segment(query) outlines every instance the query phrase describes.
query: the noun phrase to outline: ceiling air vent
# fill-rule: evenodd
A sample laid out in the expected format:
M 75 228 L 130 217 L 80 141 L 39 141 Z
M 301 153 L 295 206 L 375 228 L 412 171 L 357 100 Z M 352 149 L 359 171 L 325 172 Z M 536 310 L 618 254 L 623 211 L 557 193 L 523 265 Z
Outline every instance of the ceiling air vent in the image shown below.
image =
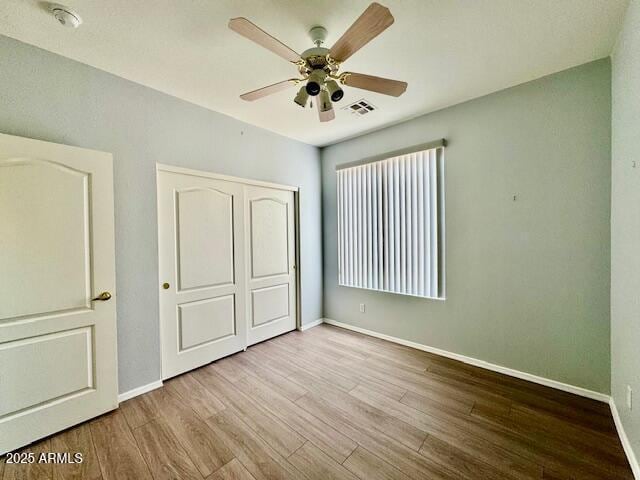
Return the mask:
M 353 114 L 357 116 L 363 116 L 368 114 L 378 109 L 366 100 L 362 99 L 353 103 L 342 108 L 344 110 L 349 111 Z

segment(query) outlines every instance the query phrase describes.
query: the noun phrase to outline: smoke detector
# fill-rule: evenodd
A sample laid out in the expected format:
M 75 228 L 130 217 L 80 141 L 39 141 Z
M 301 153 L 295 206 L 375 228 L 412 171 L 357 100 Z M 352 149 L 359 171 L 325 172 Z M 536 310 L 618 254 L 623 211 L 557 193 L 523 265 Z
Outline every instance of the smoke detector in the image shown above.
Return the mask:
M 77 28 L 82 22 L 81 17 L 75 11 L 68 7 L 63 5 L 57 4 L 50 4 L 49 9 L 51 13 L 58 22 L 65 27 L 70 28 Z

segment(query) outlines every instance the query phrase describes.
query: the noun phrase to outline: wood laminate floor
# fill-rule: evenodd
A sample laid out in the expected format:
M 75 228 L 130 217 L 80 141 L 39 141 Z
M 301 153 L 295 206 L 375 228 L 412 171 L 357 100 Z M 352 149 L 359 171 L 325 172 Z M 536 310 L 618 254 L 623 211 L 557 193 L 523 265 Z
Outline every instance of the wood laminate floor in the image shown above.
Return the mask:
M 164 387 L 122 403 L 118 410 L 44 440 L 24 450 L 37 452 L 83 452 L 83 464 L 16 466 L 0 462 L 0 479 L 34 478 L 123 480 L 164 479 L 254 480 L 273 479 L 345 480 L 410 479 L 633 479 L 607 405 L 338 328 L 322 325 L 302 333 L 294 331 L 165 382 Z

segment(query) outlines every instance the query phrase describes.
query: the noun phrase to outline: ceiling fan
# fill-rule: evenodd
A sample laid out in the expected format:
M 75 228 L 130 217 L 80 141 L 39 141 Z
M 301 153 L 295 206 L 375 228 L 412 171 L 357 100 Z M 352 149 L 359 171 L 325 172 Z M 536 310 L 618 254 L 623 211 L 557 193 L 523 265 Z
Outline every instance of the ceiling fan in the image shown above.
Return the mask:
M 377 3 L 372 3 L 330 49 L 322 47 L 327 34 L 326 28 L 319 26 L 313 27 L 309 33 L 316 46 L 299 54 L 245 18 L 234 18 L 229 21 L 229 28 L 296 65 L 301 78 L 294 78 L 282 81 L 241 95 L 242 100 L 253 101 L 283 90 L 294 85 L 302 84 L 293 102 L 305 108 L 310 97 L 320 97 L 316 102 L 320 121 L 325 122 L 335 118 L 332 102 L 338 102 L 343 98 L 344 92 L 338 83 L 345 85 L 397 97 L 403 94 L 408 86 L 405 82 L 352 72 L 339 72 L 340 65 L 394 22 L 394 18 L 388 9 Z

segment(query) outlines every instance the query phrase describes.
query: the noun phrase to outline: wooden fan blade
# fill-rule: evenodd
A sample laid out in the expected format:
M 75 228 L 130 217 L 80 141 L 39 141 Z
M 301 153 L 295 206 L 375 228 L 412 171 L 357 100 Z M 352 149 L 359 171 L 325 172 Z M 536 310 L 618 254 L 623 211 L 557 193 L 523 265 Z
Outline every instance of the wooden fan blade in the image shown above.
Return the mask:
M 405 82 L 374 76 L 356 73 L 347 72 L 342 82 L 344 85 L 367 90 L 383 94 L 397 97 L 401 95 L 406 91 L 407 83 Z
M 294 63 L 301 60 L 300 55 L 284 44 L 245 18 L 241 17 L 230 20 L 228 25 L 230 29 L 287 60 Z
M 296 84 L 296 80 L 285 80 L 253 91 L 242 94 L 240 98 L 246 101 L 253 101 L 278 92 L 286 89 Z
M 394 21 L 394 17 L 390 13 L 389 9 L 377 3 L 372 3 L 332 47 L 330 51 L 330 56 L 339 62 L 343 62 L 391 25 Z
M 317 101 L 316 101 L 320 122 L 327 122 L 332 120 L 335 119 L 335 112 L 333 108 L 329 110 L 322 112 L 320 106 L 321 102 Z

